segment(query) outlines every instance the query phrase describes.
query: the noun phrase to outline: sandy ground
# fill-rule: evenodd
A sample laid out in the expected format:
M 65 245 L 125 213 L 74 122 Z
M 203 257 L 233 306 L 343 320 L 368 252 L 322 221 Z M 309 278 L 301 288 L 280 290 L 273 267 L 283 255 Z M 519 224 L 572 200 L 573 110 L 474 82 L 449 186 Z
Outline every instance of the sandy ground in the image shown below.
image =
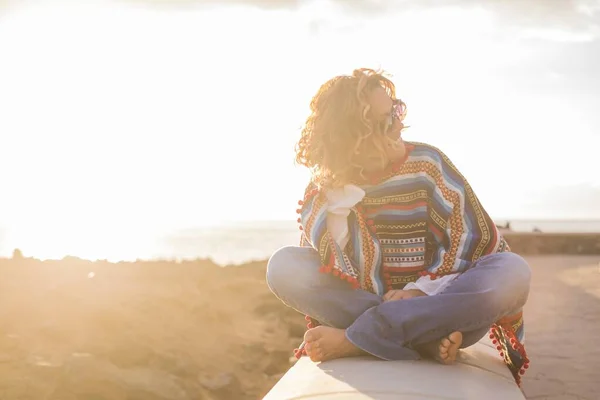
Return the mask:
M 248 264 L 242 267 L 221 268 L 207 261 L 186 263 L 142 262 L 127 264 L 94 263 L 72 259 L 56 262 L 0 261 L 0 400 L 151 400 L 260 399 L 290 366 L 289 360 L 304 331 L 304 321 L 297 313 L 281 305 L 268 290 L 264 281 L 265 263 Z
M 291 351 L 303 335 L 304 323 L 300 315 L 280 304 L 268 290 L 264 282 L 264 261 L 239 267 L 220 268 L 208 261 L 183 263 L 147 262 L 113 264 L 67 259 L 54 262 L 0 260 L 0 400 L 115 400 L 257 399 L 262 397 L 290 366 Z M 600 399 L 600 347 L 595 342 L 600 330 L 600 256 L 528 256 L 534 272 L 532 291 L 527 308 L 527 346 L 532 365 L 524 379 L 523 389 L 529 399 Z
M 531 361 L 531 366 L 524 378 L 523 389 L 528 399 L 580 399 L 593 400 L 600 399 L 600 347 L 597 342 L 600 335 L 600 256 L 528 256 L 527 258 L 533 269 L 532 291 L 526 309 L 526 345 Z

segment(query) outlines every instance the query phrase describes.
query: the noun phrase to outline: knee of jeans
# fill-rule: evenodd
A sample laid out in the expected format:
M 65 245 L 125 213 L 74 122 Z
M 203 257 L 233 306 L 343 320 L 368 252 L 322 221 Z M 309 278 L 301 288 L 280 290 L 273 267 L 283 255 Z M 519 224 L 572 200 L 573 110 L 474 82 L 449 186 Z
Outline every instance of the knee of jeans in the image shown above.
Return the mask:
M 518 254 L 514 253 L 506 252 L 508 253 L 503 253 L 505 258 L 506 267 L 509 268 L 511 275 L 515 275 L 514 276 L 516 280 L 525 284 L 526 284 L 528 288 L 531 280 L 531 270 L 526 260 Z
M 531 270 L 525 259 L 516 253 L 508 252 L 497 253 L 498 261 L 502 264 L 501 268 L 505 277 L 505 282 L 509 285 L 508 292 L 517 295 L 527 296 L 530 287 L 531 277 Z
M 266 280 L 269 287 L 273 293 L 279 297 L 285 297 L 293 292 L 298 292 L 305 288 L 316 285 L 319 273 L 319 258 L 318 254 L 314 249 L 306 247 L 286 246 L 276 251 L 269 260 L 267 266 Z

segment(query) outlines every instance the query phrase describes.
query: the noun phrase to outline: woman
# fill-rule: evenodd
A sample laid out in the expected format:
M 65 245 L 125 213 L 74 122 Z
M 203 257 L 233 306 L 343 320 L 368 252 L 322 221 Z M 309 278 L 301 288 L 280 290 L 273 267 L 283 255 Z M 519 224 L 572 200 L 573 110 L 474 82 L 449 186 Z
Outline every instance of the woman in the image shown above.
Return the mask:
M 312 179 L 298 210 L 302 245 L 282 248 L 273 255 L 268 263 L 267 280 L 272 291 L 286 304 L 305 314 L 310 322 L 300 355 L 305 353 L 315 362 L 367 353 L 385 360 L 406 360 L 429 357 L 445 364 L 453 363 L 459 349 L 471 346 L 488 333 L 518 382 L 528 365 L 523 343 L 522 309 L 529 293 L 530 271 L 525 261 L 513 253 L 478 200 L 469 184 L 446 156 L 436 148 L 425 144 L 404 142 L 401 136 L 406 109 L 404 103 L 396 99 L 394 85 L 388 78 L 373 70 L 361 69 L 348 76 L 338 76 L 325 83 L 311 101 L 311 110 L 297 146 L 297 161 L 312 170 Z

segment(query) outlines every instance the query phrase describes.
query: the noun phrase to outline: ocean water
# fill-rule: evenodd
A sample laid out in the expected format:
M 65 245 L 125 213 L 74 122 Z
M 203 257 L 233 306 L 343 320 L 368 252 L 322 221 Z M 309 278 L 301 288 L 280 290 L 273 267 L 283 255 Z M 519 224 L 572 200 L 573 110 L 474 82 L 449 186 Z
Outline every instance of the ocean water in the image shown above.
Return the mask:
M 220 264 L 236 264 L 252 260 L 261 260 L 266 259 L 277 249 L 286 245 L 298 245 L 300 233 L 296 222 L 279 221 L 281 222 L 262 222 L 238 224 L 233 224 L 216 228 L 196 229 L 184 231 L 164 238 L 162 242 L 164 246 L 161 256 L 183 258 L 208 257 Z M 536 228 L 547 233 L 567 232 L 571 233 L 582 232 L 600 232 L 600 221 L 559 221 L 527 220 L 510 220 L 510 230 L 521 232 L 531 232 Z M 507 221 L 500 220 L 496 221 L 499 226 L 504 226 Z
M 281 221 L 275 222 L 248 222 L 196 229 L 183 230 L 167 236 L 161 239 L 155 256 L 167 258 L 181 258 L 185 259 L 204 258 L 209 258 L 221 265 L 232 264 L 237 264 L 253 260 L 265 260 L 277 249 L 287 245 L 298 245 L 300 238 L 300 233 L 297 222 Z
M 251 260 L 265 260 L 279 247 L 299 244 L 300 232 L 295 221 L 261 221 L 255 222 L 231 223 L 212 227 L 184 229 L 168 233 L 156 233 L 150 234 L 146 231 L 121 233 L 115 232 L 105 232 L 103 237 L 93 236 L 87 237 L 85 232 L 78 232 L 76 236 L 79 240 L 57 237 L 57 235 L 41 234 L 36 237 L 30 234 L 20 238 L 14 238 L 0 233 L 0 256 L 10 256 L 14 248 L 20 248 L 25 256 L 31 256 L 42 259 L 59 259 L 67 255 L 93 260 L 104 259 L 112 261 L 144 259 L 163 259 L 174 260 L 208 258 L 222 265 L 240 264 Z M 548 233 L 557 232 L 600 232 L 600 220 L 590 221 L 574 221 L 510 220 L 510 229 L 519 232 L 532 232 L 535 228 Z M 499 220 L 495 222 L 500 226 L 504 226 L 506 221 Z

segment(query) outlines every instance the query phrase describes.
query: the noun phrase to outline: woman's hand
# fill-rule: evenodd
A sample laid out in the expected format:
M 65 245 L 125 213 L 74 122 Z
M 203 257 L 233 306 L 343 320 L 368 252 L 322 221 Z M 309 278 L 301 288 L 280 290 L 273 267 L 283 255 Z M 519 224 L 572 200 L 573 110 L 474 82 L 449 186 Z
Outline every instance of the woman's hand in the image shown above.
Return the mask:
M 385 135 L 393 141 L 399 141 L 401 136 L 402 130 L 404 129 L 404 125 L 403 122 L 397 119 L 394 119 L 391 125 L 388 129 Z
M 386 136 L 385 140 L 386 150 L 386 155 L 390 162 L 395 162 L 400 160 L 405 157 L 406 153 L 406 148 L 404 143 L 402 140 L 398 141 L 394 141 Z
M 387 157 L 392 163 L 397 161 L 403 158 L 406 154 L 406 148 L 404 143 L 401 137 L 401 132 L 404 127 L 403 123 L 399 120 L 395 119 L 392 125 L 388 131 L 385 136 L 385 141 Z
M 410 289 L 408 290 L 391 290 L 386 293 L 383 297 L 384 302 L 390 301 L 394 301 L 399 300 L 422 296 L 428 296 L 420 290 L 414 289 Z

